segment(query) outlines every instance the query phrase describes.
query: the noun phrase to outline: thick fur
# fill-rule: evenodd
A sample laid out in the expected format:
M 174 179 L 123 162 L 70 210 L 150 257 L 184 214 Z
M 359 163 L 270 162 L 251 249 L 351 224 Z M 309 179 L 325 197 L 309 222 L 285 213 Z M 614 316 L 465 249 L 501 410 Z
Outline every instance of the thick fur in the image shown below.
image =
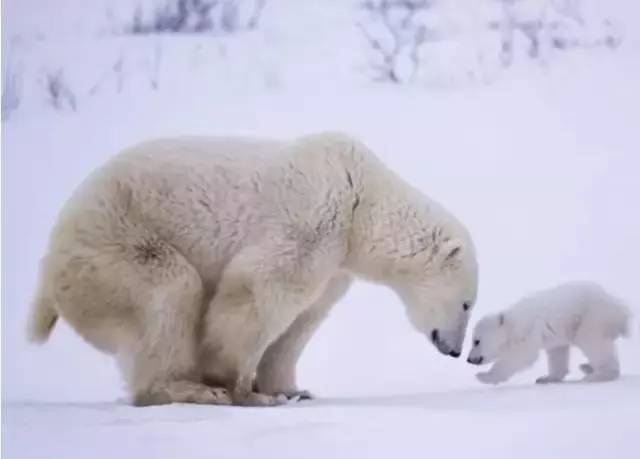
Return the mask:
M 483 317 L 474 328 L 472 347 L 468 359 L 469 363 L 480 364 L 494 363 L 489 371 L 478 373 L 478 379 L 483 383 L 497 384 L 508 380 L 512 375 L 529 367 L 537 360 L 540 350 L 545 350 L 548 358 L 548 374 L 537 379 L 537 383 L 561 382 L 569 372 L 569 352 L 572 345 L 583 351 L 589 362 L 580 366 L 585 375 L 584 381 L 607 381 L 619 378 L 620 368 L 615 346 L 615 339 L 628 335 L 631 314 L 628 308 L 594 282 L 570 282 L 526 297 L 504 312 Z
M 363 144 L 341 133 L 320 133 L 289 142 L 261 139 L 227 138 L 186 138 L 164 139 L 138 145 L 118 155 L 84 181 L 62 210 L 42 264 L 41 282 L 36 298 L 30 335 L 43 342 L 60 314 L 90 344 L 117 357 L 136 404 L 186 402 L 252 405 L 280 404 L 282 395 L 306 395 L 295 384 L 295 364 L 306 344 L 335 302 L 347 291 L 354 275 L 390 286 L 403 297 L 411 322 L 445 354 L 459 355 L 470 310 L 476 296 L 477 268 L 473 244 L 465 228 L 449 213 L 388 170 Z

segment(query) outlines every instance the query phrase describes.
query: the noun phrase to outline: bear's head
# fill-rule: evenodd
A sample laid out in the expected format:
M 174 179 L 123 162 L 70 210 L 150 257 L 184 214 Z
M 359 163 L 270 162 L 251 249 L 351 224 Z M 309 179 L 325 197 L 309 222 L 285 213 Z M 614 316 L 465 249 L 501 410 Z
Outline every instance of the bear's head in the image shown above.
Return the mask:
M 415 328 L 426 336 L 441 353 L 456 358 L 460 356 L 470 315 L 477 296 L 478 272 L 474 248 L 469 237 L 451 237 L 439 242 L 434 249 L 425 253 L 425 257 L 417 256 L 406 260 L 404 266 L 396 271 L 399 275 L 393 286 L 404 302 L 410 321 Z
M 472 364 L 477 365 L 487 364 L 493 362 L 503 353 L 509 342 L 509 329 L 505 315 L 502 313 L 488 315 L 479 320 L 474 329 L 472 339 L 472 346 L 467 361 Z

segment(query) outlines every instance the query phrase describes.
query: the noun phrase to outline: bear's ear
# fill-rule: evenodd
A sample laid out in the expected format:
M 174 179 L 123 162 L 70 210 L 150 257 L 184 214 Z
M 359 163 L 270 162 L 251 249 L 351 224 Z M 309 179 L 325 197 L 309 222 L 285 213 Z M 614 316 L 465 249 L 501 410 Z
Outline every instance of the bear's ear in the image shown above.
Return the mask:
M 505 317 L 504 313 L 500 313 L 498 316 L 498 322 L 499 326 L 503 326 L 505 323 Z
M 465 248 L 463 242 L 459 240 L 453 239 L 445 241 L 440 249 L 442 259 L 442 263 L 446 265 L 454 264 L 460 261 L 464 252 Z

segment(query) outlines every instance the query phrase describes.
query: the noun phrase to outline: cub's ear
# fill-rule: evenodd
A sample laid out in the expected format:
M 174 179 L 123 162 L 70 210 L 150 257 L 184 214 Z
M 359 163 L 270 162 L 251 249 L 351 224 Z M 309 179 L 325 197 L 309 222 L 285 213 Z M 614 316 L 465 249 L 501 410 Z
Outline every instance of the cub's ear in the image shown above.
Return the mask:
M 505 317 L 504 313 L 500 313 L 498 316 L 498 322 L 499 326 L 503 326 L 505 323 Z

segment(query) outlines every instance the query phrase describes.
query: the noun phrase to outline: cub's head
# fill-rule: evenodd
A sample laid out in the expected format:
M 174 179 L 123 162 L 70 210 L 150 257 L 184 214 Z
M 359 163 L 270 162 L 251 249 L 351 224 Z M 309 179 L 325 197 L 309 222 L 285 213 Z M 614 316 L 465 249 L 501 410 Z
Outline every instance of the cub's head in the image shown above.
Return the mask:
M 474 247 L 469 237 L 443 239 L 424 257 L 415 257 L 401 270 L 403 274 L 396 284 L 395 289 L 402 298 L 412 325 L 429 339 L 439 352 L 456 358 L 460 356 L 468 322 L 477 295 L 478 273 Z
M 474 328 L 472 339 L 472 346 L 467 361 L 472 364 L 479 365 L 490 363 L 496 360 L 508 345 L 509 335 L 505 315 L 501 313 L 485 316 L 479 321 Z

